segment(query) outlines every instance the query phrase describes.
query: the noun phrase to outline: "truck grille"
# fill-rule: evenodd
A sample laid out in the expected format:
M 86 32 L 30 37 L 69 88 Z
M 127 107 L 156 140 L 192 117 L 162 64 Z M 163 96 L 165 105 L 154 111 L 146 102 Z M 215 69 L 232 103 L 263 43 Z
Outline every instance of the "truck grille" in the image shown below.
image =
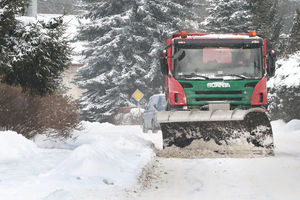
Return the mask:
M 199 94 L 212 94 L 210 95 L 218 94 L 216 95 L 223 94 L 242 94 L 242 91 L 197 91 L 194 93 Z
M 243 93 L 242 91 L 195 91 L 196 96 L 197 95 L 202 95 L 197 97 L 194 99 L 199 102 L 200 101 L 242 101 L 242 97 Z M 235 96 L 230 96 L 233 95 Z
M 220 97 L 216 98 L 212 97 L 212 98 L 207 97 L 205 98 L 196 98 L 196 101 L 242 101 L 242 98 L 240 97 Z
M 220 88 L 216 87 L 207 87 L 208 83 L 212 83 L 217 80 L 185 81 L 178 81 L 182 86 L 185 92 L 188 105 L 198 107 L 203 107 L 204 105 L 225 102 L 231 105 L 239 105 L 237 106 L 245 105 L 251 105 L 252 94 L 255 87 L 258 81 L 259 80 L 240 80 L 222 81 L 225 83 L 229 83 L 231 87 L 224 87 Z

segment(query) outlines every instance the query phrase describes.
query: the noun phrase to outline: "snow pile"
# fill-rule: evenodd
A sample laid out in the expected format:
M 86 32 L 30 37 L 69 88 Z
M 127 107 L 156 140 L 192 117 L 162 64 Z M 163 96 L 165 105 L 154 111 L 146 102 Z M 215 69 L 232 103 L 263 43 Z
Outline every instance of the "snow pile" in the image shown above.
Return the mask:
M 70 140 L 60 144 L 56 142 L 56 145 L 60 145 L 61 148 L 74 149 L 68 158 L 49 173 L 48 175 L 68 176 L 93 179 L 102 180 L 104 184 L 109 184 L 121 186 L 135 185 L 145 166 L 150 163 L 154 155 L 152 148 L 152 143 L 145 140 L 139 137 L 135 134 L 140 132 L 139 127 L 120 127 L 107 123 L 101 124 L 99 123 L 83 122 L 84 131 L 75 131 L 74 134 L 75 140 Z
M 153 143 L 142 138 L 143 134 L 140 126 L 117 126 L 107 123 L 102 124 L 98 123 L 82 122 L 82 129 L 73 132 L 73 138 L 65 141 L 54 141 L 44 136 L 37 136 L 33 142 L 14 132 L 8 131 L 0 132 L 0 193 L 1 199 L 75 199 L 77 193 L 83 194 L 88 191 L 102 191 L 96 198 L 105 199 L 109 196 L 109 192 L 117 193 L 125 189 L 133 187 L 137 185 L 143 172 L 144 168 L 151 164 L 154 158 Z
M 281 120 L 276 121 L 272 122 L 273 128 L 273 129 L 278 130 L 278 129 L 282 131 L 287 132 L 286 134 L 300 134 L 300 120 L 295 119 L 293 120 L 292 120 L 288 123 L 287 124 L 285 123 Z
M 16 133 L 17 132 L 9 131 L 0 131 L 0 163 L 6 162 L 10 162 L 18 160 L 26 159 L 39 152 L 39 151 L 35 144 L 21 135 Z
M 300 147 L 299 149 L 300 143 L 300 120 L 293 120 L 286 124 L 282 120 L 278 120 L 273 122 L 272 123 L 272 127 L 274 134 L 275 152 L 277 156 L 292 155 L 293 155 L 299 158 L 300 154 Z
M 300 85 L 300 51 L 299 51 L 294 54 L 290 56 L 287 58 L 278 60 L 276 64 L 277 64 L 277 67 L 275 72 L 275 76 L 271 78 L 268 82 L 268 87 L 271 88 L 275 88 L 279 87 L 279 89 L 284 86 L 288 88 L 293 87 L 299 87 Z

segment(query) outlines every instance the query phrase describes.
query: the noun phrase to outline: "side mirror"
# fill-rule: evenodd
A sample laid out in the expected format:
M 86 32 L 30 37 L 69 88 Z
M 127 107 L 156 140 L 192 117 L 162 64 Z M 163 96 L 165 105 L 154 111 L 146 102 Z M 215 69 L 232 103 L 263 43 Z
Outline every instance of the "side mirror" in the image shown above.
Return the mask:
M 167 58 L 167 54 L 166 50 L 163 50 L 161 54 L 160 60 L 161 70 L 162 74 L 166 76 L 167 74 L 168 76 L 168 65 Z
M 267 73 L 270 77 L 274 76 L 275 72 L 276 62 L 276 52 L 273 50 L 272 49 L 269 53 L 267 61 Z

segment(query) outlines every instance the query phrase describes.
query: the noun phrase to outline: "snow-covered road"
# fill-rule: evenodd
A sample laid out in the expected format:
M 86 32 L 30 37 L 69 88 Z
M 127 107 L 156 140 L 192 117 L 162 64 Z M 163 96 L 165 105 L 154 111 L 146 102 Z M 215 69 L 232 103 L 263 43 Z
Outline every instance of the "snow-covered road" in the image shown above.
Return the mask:
M 114 126 L 110 124 L 104 124 L 84 122 L 84 129 L 73 133 L 76 139 L 61 142 L 50 141 L 40 137 L 33 142 L 13 132 L 0 132 L 0 199 L 11 200 L 23 199 L 38 200 L 96 200 L 100 199 L 119 200 L 186 199 L 191 200 L 195 199 L 212 200 L 216 199 L 270 200 L 299 200 L 300 193 L 300 120 L 294 120 L 287 124 L 280 121 L 272 122 L 275 144 L 275 156 L 266 158 L 222 158 L 200 159 L 179 159 L 155 158 L 152 148 L 152 142 L 158 149 L 162 146 L 161 134 L 143 134 L 140 126 Z M 139 183 L 143 169 L 148 166 L 150 173 Z
M 224 158 L 202 159 L 178 159 L 158 158 L 155 165 L 151 180 L 151 186 L 133 195 L 135 199 L 147 200 L 154 199 L 170 199 L 174 200 L 185 199 L 194 200 L 192 199 L 213 200 L 225 199 L 232 200 L 254 200 L 283 200 L 300 200 L 300 125 L 299 121 L 293 121 L 286 125 L 282 121 L 277 121 L 272 123 L 276 148 L 275 151 L 275 157 L 245 159 L 247 158 Z
M 164 200 L 170 199 L 174 200 L 185 199 L 195 200 L 200 198 L 203 200 L 222 199 L 235 200 L 245 199 L 266 200 L 283 200 L 281 199 L 296 200 L 300 198 L 300 158 L 292 157 L 281 159 L 282 158 L 259 159 L 210 159 L 165 159 L 159 158 L 157 161 L 157 167 L 154 173 L 151 187 L 139 193 L 135 198 L 148 200 L 158 198 Z

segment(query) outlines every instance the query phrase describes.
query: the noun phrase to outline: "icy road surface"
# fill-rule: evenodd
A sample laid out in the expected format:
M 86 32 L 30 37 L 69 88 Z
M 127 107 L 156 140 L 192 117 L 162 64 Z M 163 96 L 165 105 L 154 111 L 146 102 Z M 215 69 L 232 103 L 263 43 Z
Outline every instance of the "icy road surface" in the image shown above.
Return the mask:
M 177 159 L 155 158 L 151 141 L 155 144 L 157 148 L 161 148 L 162 143 L 160 134 L 143 134 L 139 126 L 114 126 L 110 124 L 89 123 L 85 121 L 83 130 L 74 132 L 76 139 L 63 142 L 46 141 L 40 137 L 36 138 L 35 143 L 13 132 L 0 132 L 0 199 L 11 200 L 25 199 L 36 200 L 127 200 L 135 199 L 140 200 L 167 199 L 178 200 L 186 199 L 217 200 L 221 199 L 230 200 L 298 200 L 300 196 L 300 120 L 293 120 L 289 124 L 285 124 L 281 121 L 272 122 L 275 144 L 275 157 L 263 158 L 224 158 L 202 159 Z M 150 173 L 141 180 L 141 175 L 148 165 Z

